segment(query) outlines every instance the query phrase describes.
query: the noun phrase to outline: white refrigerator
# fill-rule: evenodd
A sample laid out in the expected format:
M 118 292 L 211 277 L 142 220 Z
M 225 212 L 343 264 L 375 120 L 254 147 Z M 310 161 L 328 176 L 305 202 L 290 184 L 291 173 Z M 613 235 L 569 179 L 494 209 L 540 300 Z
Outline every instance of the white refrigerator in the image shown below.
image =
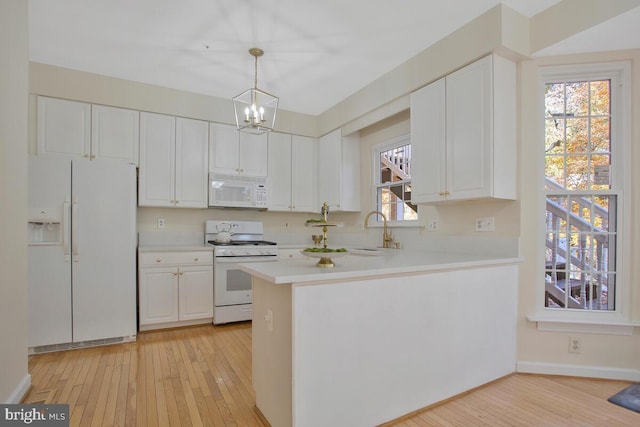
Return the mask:
M 136 317 L 136 169 L 133 165 L 105 159 L 82 159 L 74 160 L 32 155 L 29 159 L 28 184 L 28 242 L 29 348 L 116 338 L 134 339 L 137 331 Z

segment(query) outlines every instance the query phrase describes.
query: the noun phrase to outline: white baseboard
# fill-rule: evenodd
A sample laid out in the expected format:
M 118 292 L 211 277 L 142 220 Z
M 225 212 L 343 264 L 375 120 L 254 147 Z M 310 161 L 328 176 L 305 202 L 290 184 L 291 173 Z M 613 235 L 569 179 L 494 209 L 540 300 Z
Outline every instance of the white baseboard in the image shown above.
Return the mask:
M 12 393 L 9 397 L 5 404 L 16 404 L 20 403 L 23 398 L 25 397 L 31 386 L 31 374 L 26 374 L 20 383 Z
M 551 375 L 557 375 L 581 377 L 631 381 L 640 381 L 640 370 L 615 368 L 609 367 L 559 364 L 535 362 L 519 361 L 516 366 L 517 373 L 527 373 Z

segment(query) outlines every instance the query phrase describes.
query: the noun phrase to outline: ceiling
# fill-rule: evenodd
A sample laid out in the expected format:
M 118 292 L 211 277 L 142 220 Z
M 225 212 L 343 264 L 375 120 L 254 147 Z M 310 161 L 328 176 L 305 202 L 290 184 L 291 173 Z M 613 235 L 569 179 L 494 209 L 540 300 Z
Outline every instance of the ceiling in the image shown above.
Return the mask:
M 247 53 L 250 47 L 260 47 L 266 52 L 258 64 L 258 87 L 280 97 L 280 108 L 307 114 L 318 115 L 457 29 L 498 4 L 500 0 L 347 0 L 132 0 L 29 0 L 30 40 L 30 60 L 37 62 L 230 99 L 253 85 L 254 59 Z M 560 0 L 501 0 L 505 4 L 529 18 Z M 555 47 L 567 49 L 590 46 L 578 37 L 573 44 Z

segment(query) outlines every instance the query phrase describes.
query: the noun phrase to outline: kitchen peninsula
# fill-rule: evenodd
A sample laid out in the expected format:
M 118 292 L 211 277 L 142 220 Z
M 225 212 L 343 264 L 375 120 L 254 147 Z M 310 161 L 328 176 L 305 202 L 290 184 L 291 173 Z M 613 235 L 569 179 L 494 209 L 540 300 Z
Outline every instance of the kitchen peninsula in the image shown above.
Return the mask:
M 272 263 L 240 264 L 240 268 L 253 275 L 253 383 L 256 394 L 256 405 L 273 426 L 371 426 L 386 422 L 509 374 L 515 371 L 518 258 L 431 252 L 418 252 L 390 249 L 380 256 L 359 256 L 352 254 L 335 260 L 336 268 L 317 268 L 315 259 L 287 259 Z

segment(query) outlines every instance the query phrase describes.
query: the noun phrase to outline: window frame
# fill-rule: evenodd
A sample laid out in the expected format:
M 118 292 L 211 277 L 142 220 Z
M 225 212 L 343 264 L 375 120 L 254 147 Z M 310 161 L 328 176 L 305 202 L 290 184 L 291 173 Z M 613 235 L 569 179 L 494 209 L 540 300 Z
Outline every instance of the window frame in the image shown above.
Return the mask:
M 380 153 L 405 145 L 411 145 L 411 135 L 409 133 L 397 136 L 375 145 L 372 148 L 371 156 L 372 160 L 372 200 L 371 204 L 373 210 L 380 211 L 380 206 L 378 206 L 378 189 L 382 184 L 380 181 Z M 419 212 L 416 212 L 417 218 L 414 220 L 388 220 L 388 225 L 395 227 L 420 227 L 420 219 Z M 375 215 L 375 222 L 372 217 L 369 223 L 374 227 L 379 226 L 383 226 L 383 221 L 379 219 L 379 215 Z
M 628 266 L 630 262 L 630 243 L 631 239 L 628 235 L 631 211 L 630 190 L 631 177 L 630 170 L 631 120 L 631 67 L 629 61 L 576 65 L 565 65 L 540 67 L 539 72 L 538 98 L 539 124 L 544 142 L 545 116 L 544 112 L 545 98 L 545 88 L 548 83 L 565 81 L 600 80 L 611 79 L 610 99 L 611 129 L 611 188 L 606 194 L 617 196 L 617 240 L 615 310 L 592 310 L 547 308 L 544 304 L 544 279 L 539 280 L 536 290 L 536 316 L 530 316 L 530 320 L 538 322 L 538 329 L 547 330 L 610 333 L 621 333 L 615 329 L 615 325 L 626 326 L 630 324 L 630 297 L 631 293 L 630 270 Z M 546 224 L 545 220 L 547 192 L 544 185 L 545 171 L 545 146 L 543 142 L 538 149 L 539 157 L 537 177 L 541 187 L 538 215 L 539 222 L 537 230 L 539 264 L 535 271 L 545 271 L 545 240 Z M 614 326 L 612 330 L 599 327 L 603 325 Z M 567 329 L 566 323 L 573 323 L 575 327 Z M 541 328 L 541 322 L 548 324 Z

